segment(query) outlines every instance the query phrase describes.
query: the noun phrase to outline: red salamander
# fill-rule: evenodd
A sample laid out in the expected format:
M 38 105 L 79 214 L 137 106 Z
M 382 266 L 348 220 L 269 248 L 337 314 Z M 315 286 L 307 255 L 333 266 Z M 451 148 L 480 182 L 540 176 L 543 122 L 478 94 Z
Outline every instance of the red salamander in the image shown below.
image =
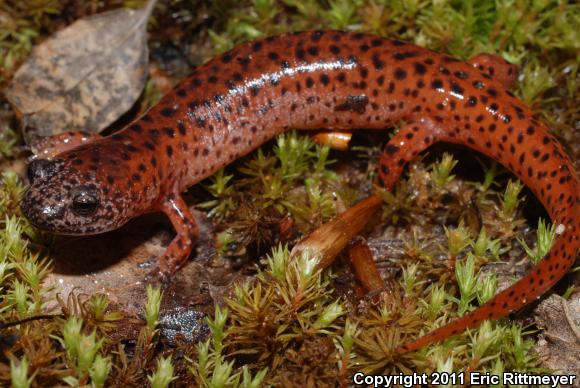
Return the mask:
M 496 56 L 482 54 L 466 62 L 404 42 L 366 34 L 334 31 L 317 31 L 285 34 L 241 45 L 198 68 L 148 112 L 118 133 L 91 141 L 70 137 L 67 150 L 50 158 L 35 159 L 29 166 L 31 185 L 23 198 L 22 210 L 32 223 L 43 229 L 62 234 L 85 235 L 109 231 L 144 213 L 160 211 L 168 215 L 178 233 L 159 262 L 161 272 L 172 273 L 188 258 L 199 231 L 181 195 L 183 191 L 287 129 L 385 129 L 404 120 L 405 124 L 388 143 L 379 161 L 379 183 L 390 190 L 406 164 L 430 145 L 441 141 L 465 145 L 500 162 L 526 184 L 542 202 L 557 228 L 558 234 L 548 255 L 523 278 L 472 312 L 410 343 L 400 346 L 396 351 L 407 352 L 479 325 L 483 320 L 500 318 L 536 299 L 556 283 L 574 264 L 579 246 L 579 180 L 572 164 L 561 146 L 525 105 L 507 90 L 516 77 L 515 68 Z

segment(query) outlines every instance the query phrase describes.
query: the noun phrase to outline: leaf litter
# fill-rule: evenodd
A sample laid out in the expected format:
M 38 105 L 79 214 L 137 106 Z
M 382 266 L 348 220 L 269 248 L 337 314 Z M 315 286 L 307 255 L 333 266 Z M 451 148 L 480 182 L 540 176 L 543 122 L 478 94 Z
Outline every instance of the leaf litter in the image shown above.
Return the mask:
M 147 21 L 157 0 L 150 0 L 143 9 L 119 9 L 86 17 L 57 32 L 36 47 L 25 63 L 19 68 L 5 92 L 7 98 L 21 119 L 25 141 L 30 144 L 37 137 L 54 135 L 67 131 L 77 131 L 98 132 L 106 128 L 128 110 L 138 98 L 145 84 L 148 64 Z

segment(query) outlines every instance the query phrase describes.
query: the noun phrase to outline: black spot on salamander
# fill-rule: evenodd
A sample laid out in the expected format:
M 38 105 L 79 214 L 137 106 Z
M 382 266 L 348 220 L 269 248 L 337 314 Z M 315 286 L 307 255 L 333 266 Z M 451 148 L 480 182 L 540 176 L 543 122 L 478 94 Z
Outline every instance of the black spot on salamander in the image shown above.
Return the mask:
M 400 80 L 402 80 L 406 78 L 407 77 L 407 73 L 404 69 L 400 68 L 396 68 L 394 72 L 394 75 L 395 79 Z
M 451 82 L 451 92 L 457 96 L 463 97 L 464 89 L 456 83 L 455 82 Z
M 414 64 L 415 72 L 416 74 L 423 75 L 426 73 L 427 69 L 425 65 L 421 63 L 418 62 Z
M 437 79 L 436 79 L 431 82 L 431 87 L 439 91 L 443 91 L 443 83 L 441 80 Z
M 170 107 L 166 107 L 162 109 L 161 109 L 160 113 L 165 117 L 172 117 L 176 112 L 176 110 Z
M 381 59 L 380 55 L 376 53 L 372 55 L 372 59 L 373 65 L 374 66 L 376 70 L 382 70 L 384 67 L 384 63 Z
M 335 111 L 346 111 L 355 112 L 361 114 L 366 111 L 366 107 L 369 101 L 368 97 L 365 95 L 349 95 L 344 103 L 340 104 L 335 107 Z
M 371 46 L 367 45 L 369 44 L 364 43 L 359 46 L 360 52 L 361 50 L 364 54 L 365 53 L 371 49 Z
M 231 62 L 232 58 L 232 55 L 230 53 L 226 53 L 221 57 L 222 62 L 227 64 L 227 63 Z
M 172 128 L 168 127 L 163 127 L 162 129 L 165 133 L 168 136 L 173 138 L 174 136 L 175 138 L 175 132 Z
M 138 148 L 131 144 L 128 144 L 124 146 L 127 151 L 135 153 L 140 151 L 139 148 Z
M 193 78 L 195 79 L 192 79 L 191 84 L 196 87 L 198 87 L 202 85 L 202 83 L 201 79 L 197 78 Z
M 325 33 L 325 31 L 314 31 L 311 35 L 311 40 L 314 42 L 318 42 Z
M 295 52 L 295 55 L 298 60 L 303 61 L 305 58 L 306 51 L 302 48 L 297 48 Z
M 383 39 L 379 38 L 375 38 L 371 41 L 371 45 L 374 47 L 378 47 L 382 45 L 383 43 Z
M 535 133 L 535 128 L 531 126 L 526 129 L 526 133 L 529 135 L 531 135 Z
M 177 127 L 179 132 L 181 135 L 185 135 L 186 133 L 186 128 L 183 122 L 182 121 L 178 121 L 177 123 Z
M 249 64 L 250 64 L 250 58 L 247 56 L 246 56 L 242 58 L 238 58 L 238 63 L 243 67 L 241 68 L 245 70 L 247 69 Z M 216 81 L 217 83 L 217 79 L 216 77 Z
M 312 46 L 307 49 L 308 53 L 312 56 L 317 56 L 319 52 L 318 48 L 314 46 Z
M 395 154 L 399 151 L 399 147 L 396 146 L 392 144 L 387 144 L 386 148 L 385 146 L 385 151 L 389 156 L 393 156 Z

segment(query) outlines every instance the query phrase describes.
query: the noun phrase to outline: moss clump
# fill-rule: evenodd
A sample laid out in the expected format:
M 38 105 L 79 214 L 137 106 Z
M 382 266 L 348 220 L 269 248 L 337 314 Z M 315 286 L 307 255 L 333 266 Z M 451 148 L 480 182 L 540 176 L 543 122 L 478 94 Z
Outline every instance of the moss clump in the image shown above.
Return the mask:
M 354 305 L 348 299 L 337 299 L 331 288 L 332 275 L 315 270 L 316 259 L 303 256 L 290 261 L 287 248 L 278 247 L 266 260 L 266 267 L 251 281 L 236 285 L 231 296 L 225 299 L 227 309 L 217 308 L 214 320 L 210 320 L 211 338 L 198 346 L 197 357 L 191 367 L 197 383 L 202 386 L 214 386 L 212 382 L 221 381 L 227 386 L 231 386 L 250 370 L 267 385 L 280 385 L 283 380 L 298 386 L 314 379 L 324 386 L 333 386 L 349 382 L 348 378 L 353 372 L 380 373 L 451 371 L 471 369 L 484 371 L 515 370 L 537 371 L 537 361 L 530 353 L 533 342 L 522 338 L 522 331 L 515 325 L 485 322 L 480 328 L 409 355 L 400 356 L 392 352 L 394 347 L 421 329 L 432 330 L 453 318 L 473 309 L 475 303 L 483 303 L 496 293 L 495 278 L 490 276 L 478 281 L 474 254 L 470 253 L 457 267 L 456 278 L 461 295 L 457 299 L 440 285 L 428 285 L 421 281 L 417 264 L 408 265 L 403 271 L 403 275 L 393 292 L 363 307 Z
M 210 178 L 210 183 L 205 186 L 212 199 L 199 204 L 198 207 L 209 210 L 208 214 L 218 220 L 222 221 L 225 228 L 220 235 L 221 251 L 228 252 L 228 245 L 236 251 L 245 251 L 250 244 L 255 244 L 259 247 L 271 245 L 276 239 L 289 239 L 295 237 L 296 232 L 304 233 L 324 223 L 337 213 L 336 201 L 333 197 L 333 192 L 339 184 L 338 176 L 328 168 L 332 162 L 329 158 L 329 148 L 314 143 L 308 137 L 292 132 L 278 137 L 271 151 L 258 150 L 254 156 L 238 168 L 240 178 L 233 180 L 234 175 L 222 170 Z M 286 236 L 280 234 L 284 220 L 290 220 Z

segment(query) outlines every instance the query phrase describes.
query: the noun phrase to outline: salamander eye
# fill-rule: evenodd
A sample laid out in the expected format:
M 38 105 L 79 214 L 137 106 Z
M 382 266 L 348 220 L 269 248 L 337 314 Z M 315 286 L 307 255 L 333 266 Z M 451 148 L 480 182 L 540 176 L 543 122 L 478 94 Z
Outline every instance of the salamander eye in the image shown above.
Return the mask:
M 97 195 L 96 190 L 91 188 L 84 187 L 77 188 L 73 198 L 72 210 L 77 214 L 83 216 L 87 216 L 93 214 L 97 209 L 99 201 Z

